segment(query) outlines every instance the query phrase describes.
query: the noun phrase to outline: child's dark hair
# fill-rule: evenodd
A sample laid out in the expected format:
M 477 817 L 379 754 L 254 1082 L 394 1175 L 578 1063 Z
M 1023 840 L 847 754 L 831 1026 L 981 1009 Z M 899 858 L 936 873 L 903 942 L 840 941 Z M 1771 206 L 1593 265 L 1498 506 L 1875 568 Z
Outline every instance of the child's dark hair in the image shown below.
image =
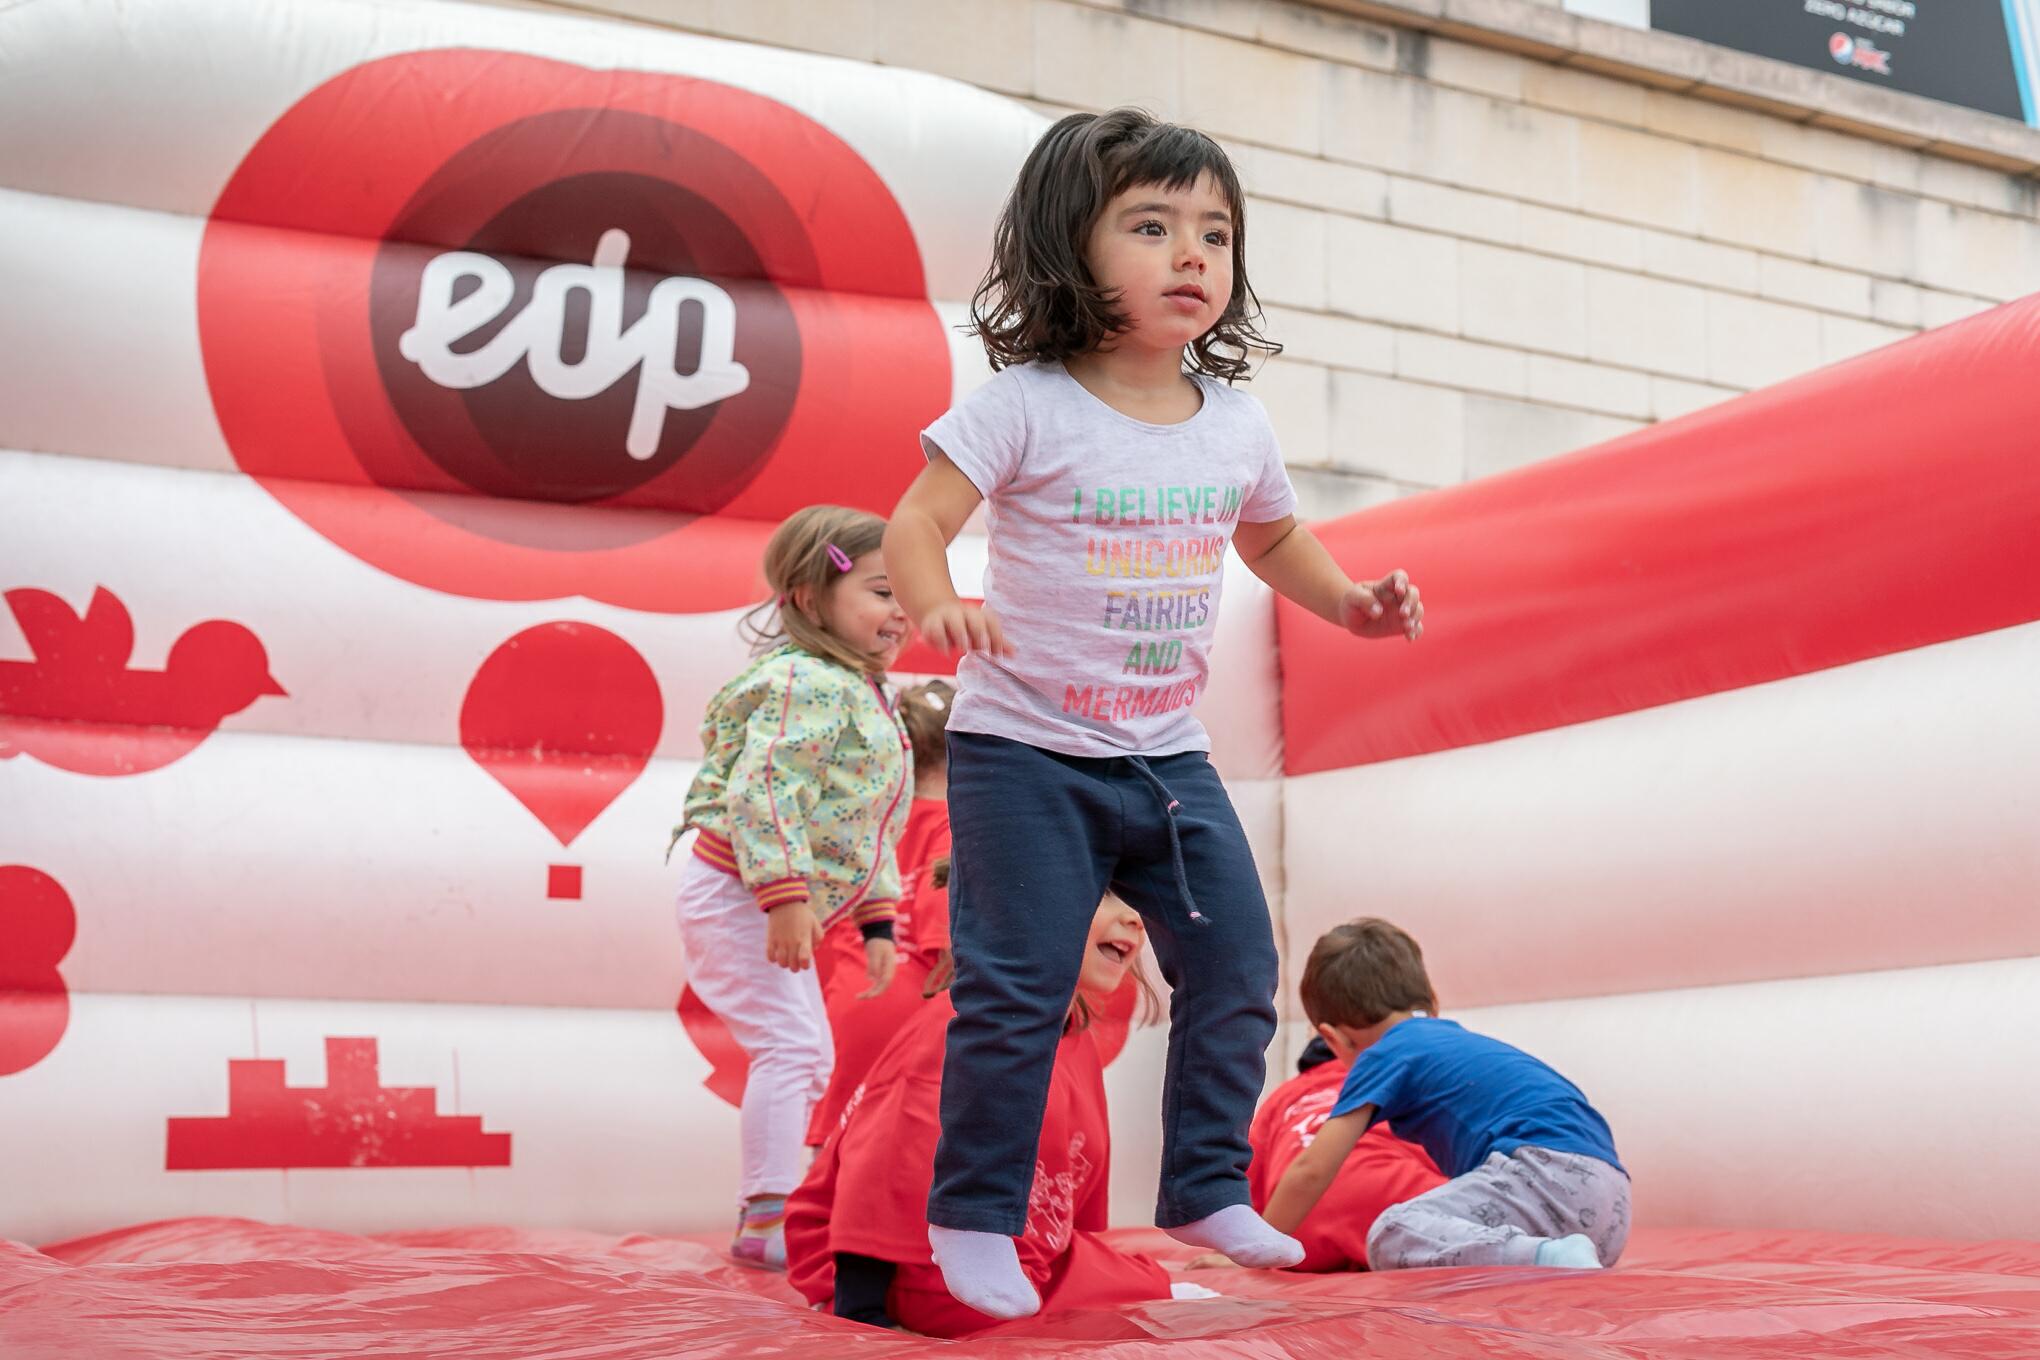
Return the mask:
M 1311 1023 L 1367 1028 L 1399 1010 L 1438 1011 L 1435 992 L 1425 968 L 1420 947 L 1408 933 L 1380 918 L 1361 918 L 1336 927 L 1318 939 L 1307 961 L 1300 986 L 1301 1002 Z
M 955 687 L 944 680 L 930 680 L 904 690 L 898 696 L 897 709 L 906 728 L 913 754 L 914 774 L 919 778 L 946 766 L 946 729 L 955 695 Z
M 1140 109 L 1118 108 L 1104 114 L 1072 114 L 1055 123 L 1030 152 L 996 225 L 991 265 L 972 298 L 972 332 L 983 340 L 993 369 L 1040 360 L 1063 360 L 1093 351 L 1125 322 L 1111 295 L 1097 285 L 1082 257 L 1086 242 L 1101 212 L 1116 195 L 1143 183 L 1181 190 L 1209 171 L 1218 185 L 1232 217 L 1233 290 L 1216 325 L 1190 344 L 1189 369 L 1230 382 L 1248 373 L 1251 354 L 1278 354 L 1282 348 L 1255 329 L 1262 311 L 1246 275 L 1244 194 L 1227 155 L 1212 139 L 1192 129 L 1159 121 Z
M 884 519 L 865 511 L 835 505 L 814 505 L 800 510 L 783 522 L 767 542 L 762 571 L 774 598 L 755 607 L 743 617 L 739 630 L 759 653 L 788 642 L 852 669 L 879 674 L 884 667 L 872 657 L 858 652 L 826 630 L 818 614 L 817 597 L 845 574 L 853 560 L 879 550 L 886 525 Z

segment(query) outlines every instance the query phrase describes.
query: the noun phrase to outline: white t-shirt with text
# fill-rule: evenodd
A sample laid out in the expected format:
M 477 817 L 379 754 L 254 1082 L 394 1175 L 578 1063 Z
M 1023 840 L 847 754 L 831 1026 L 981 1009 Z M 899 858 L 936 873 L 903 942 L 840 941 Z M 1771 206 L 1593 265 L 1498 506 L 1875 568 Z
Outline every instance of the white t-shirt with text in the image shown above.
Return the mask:
M 1161 426 L 1122 414 L 1087 391 L 1057 362 L 1006 367 L 922 432 L 924 453 L 946 455 L 986 499 L 990 555 L 983 589 L 1015 653 L 1007 658 L 972 652 L 962 662 L 950 730 L 996 735 L 1077 756 L 1164 755 L 1210 748 L 1207 732 L 1190 710 L 1205 686 L 1227 548 L 1237 522 L 1270 522 L 1294 512 L 1295 499 L 1271 425 L 1260 401 L 1218 380 L 1195 376 L 1204 401 L 1192 418 Z

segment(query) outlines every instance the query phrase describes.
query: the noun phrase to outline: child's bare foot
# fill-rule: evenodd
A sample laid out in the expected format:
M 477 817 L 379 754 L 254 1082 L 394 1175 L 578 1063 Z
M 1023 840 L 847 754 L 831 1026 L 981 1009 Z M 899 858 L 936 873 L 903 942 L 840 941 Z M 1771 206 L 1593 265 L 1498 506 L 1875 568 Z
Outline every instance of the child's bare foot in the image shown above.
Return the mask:
M 1184 1270 L 1197 1270 L 1231 1268 L 1238 1268 L 1234 1260 L 1219 1252 L 1207 1252 L 1192 1259 L 1183 1266 Z

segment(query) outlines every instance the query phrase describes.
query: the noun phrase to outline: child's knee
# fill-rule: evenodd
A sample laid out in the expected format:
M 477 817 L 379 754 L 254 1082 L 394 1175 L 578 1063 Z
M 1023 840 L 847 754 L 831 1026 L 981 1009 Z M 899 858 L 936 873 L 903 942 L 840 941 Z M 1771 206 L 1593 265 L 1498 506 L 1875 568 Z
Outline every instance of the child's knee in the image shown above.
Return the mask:
M 1250 988 L 1256 996 L 1266 996 L 1271 1000 L 1270 1012 L 1272 1017 L 1272 999 L 1280 988 L 1280 960 L 1271 931 L 1258 939 L 1246 942 L 1246 946 L 1238 951 L 1238 971 L 1243 989 Z
M 1401 1204 L 1382 1210 L 1368 1230 L 1365 1242 L 1365 1251 L 1368 1268 L 1377 1271 L 1395 1268 L 1397 1262 L 1391 1259 L 1393 1248 L 1400 1239 L 1402 1224 L 1399 1212 Z
M 951 999 L 959 1015 L 989 1011 L 1010 1018 L 1023 1016 L 1042 1023 L 1053 1021 L 1058 1029 L 1076 992 L 1081 972 L 1081 958 L 1069 958 L 1054 950 L 1035 946 L 1025 951 L 972 951 L 959 939 L 956 951 L 956 971 L 950 989 Z
M 774 1081 L 785 1083 L 795 1090 L 810 1087 L 818 1090 L 826 1087 L 833 1065 L 833 1055 L 829 1050 L 792 1042 L 776 1041 L 763 1044 L 749 1056 L 752 1074 L 769 1074 Z
M 1280 986 L 1280 962 L 1271 932 L 1241 932 L 1237 938 L 1214 938 L 1211 947 L 1184 952 L 1177 965 L 1183 988 L 1193 993 L 1217 994 L 1255 1002 L 1255 1010 L 1264 1010 L 1267 1022 L 1272 1026 L 1277 1016 L 1272 1002 Z

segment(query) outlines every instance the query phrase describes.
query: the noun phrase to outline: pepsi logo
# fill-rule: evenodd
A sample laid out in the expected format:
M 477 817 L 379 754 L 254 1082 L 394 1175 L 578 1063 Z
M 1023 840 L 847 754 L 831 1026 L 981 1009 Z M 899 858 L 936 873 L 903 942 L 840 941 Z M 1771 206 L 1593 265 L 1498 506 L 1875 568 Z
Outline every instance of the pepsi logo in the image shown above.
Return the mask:
M 1868 38 L 1856 38 L 1839 31 L 1831 35 L 1828 46 L 1831 57 L 1839 64 L 1881 75 L 1891 75 L 1891 52 L 1877 47 Z

